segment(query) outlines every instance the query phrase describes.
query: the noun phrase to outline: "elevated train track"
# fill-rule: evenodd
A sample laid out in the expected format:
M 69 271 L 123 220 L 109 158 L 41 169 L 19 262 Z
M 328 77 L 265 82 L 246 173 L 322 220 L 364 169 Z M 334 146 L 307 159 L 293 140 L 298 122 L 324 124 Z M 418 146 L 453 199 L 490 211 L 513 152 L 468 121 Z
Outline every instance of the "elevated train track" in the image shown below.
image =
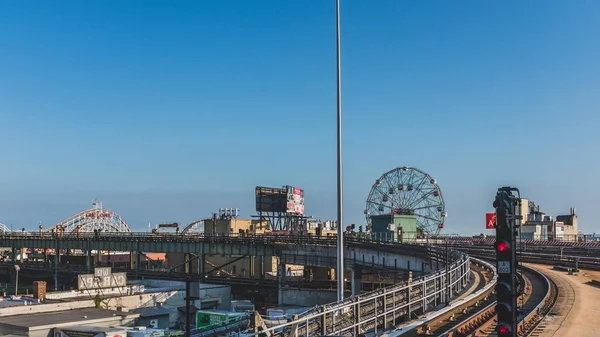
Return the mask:
M 447 277 L 445 270 L 440 270 L 434 273 L 415 279 L 411 284 L 403 283 L 347 299 L 342 302 L 320 306 L 298 317 L 293 321 L 274 327 L 270 327 L 255 336 L 267 332 L 277 335 L 345 335 L 350 336 L 389 329 L 406 320 L 435 308 L 447 300 L 448 293 L 446 289 Z M 58 238 L 47 233 L 29 233 L 25 235 L 21 233 L 0 233 L 0 242 L 38 243 L 50 240 L 59 240 L 77 246 L 76 242 L 95 242 L 98 246 L 105 242 L 138 242 L 147 243 L 169 241 L 176 243 L 191 243 L 198 242 L 222 245 L 234 244 L 261 245 L 335 245 L 335 238 L 319 237 L 281 237 L 258 236 L 254 237 L 234 236 L 170 235 L 155 236 L 135 233 L 104 233 L 100 236 L 87 233 L 71 234 Z M 448 336 L 460 336 L 463 331 L 486 331 L 485 324 L 491 325 L 489 318 L 494 295 L 487 291 L 464 308 L 459 309 L 462 314 L 446 318 L 447 322 L 435 330 Z M 558 287 L 546 279 L 548 286 L 543 289 L 543 282 L 532 272 L 527 279 L 533 292 L 527 295 L 526 307 L 532 310 L 524 317 L 521 324 L 523 332 L 539 330 L 539 318 L 549 311 L 558 297 Z M 495 253 L 492 247 L 471 246 L 455 247 L 451 251 L 451 264 L 448 275 L 455 290 L 465 286 L 465 265 L 469 264 L 467 255 L 484 259 L 493 259 Z M 519 260 L 526 262 L 552 264 L 573 264 L 572 258 L 579 258 L 579 268 L 600 269 L 600 259 L 586 256 L 570 256 L 532 252 L 522 252 Z M 414 253 L 417 245 L 401 245 L 384 242 L 374 242 L 370 240 L 348 237 L 346 241 L 348 245 L 379 251 Z M 445 251 L 444 247 L 420 245 L 420 256 L 428 258 L 431 264 L 445 260 Z M 483 311 L 472 313 L 474 307 L 485 307 Z M 462 320 L 461 324 L 449 323 Z M 431 326 L 420 328 L 432 330 Z M 466 254 L 458 253 L 456 248 Z
M 386 262 L 385 253 L 408 256 L 426 261 L 430 267 L 436 265 L 449 267 L 415 279 L 409 284 L 405 282 L 358 296 L 352 297 L 340 302 L 319 306 L 292 322 L 276 327 L 266 328 L 272 333 L 287 335 L 303 331 L 308 335 L 328 335 L 332 334 L 351 336 L 368 331 L 389 329 L 399 322 L 412 316 L 408 313 L 419 314 L 431 310 L 467 285 L 470 273 L 468 257 L 462 253 L 437 247 L 417 245 L 403 245 L 387 242 L 374 242 L 370 240 L 348 237 L 345 243 L 352 249 L 362 249 L 370 252 L 374 259 L 366 264 L 382 264 L 382 267 L 394 266 L 394 260 Z M 174 235 L 150 235 L 146 233 L 102 233 L 66 232 L 8 233 L 0 234 L 0 246 L 17 247 L 52 248 L 146 251 L 170 249 L 180 252 L 194 252 L 201 251 L 211 253 L 247 250 L 251 253 L 255 248 L 264 254 L 277 254 L 281 247 L 324 246 L 336 246 L 336 237 L 294 236 L 258 236 L 230 235 L 214 236 L 182 234 Z

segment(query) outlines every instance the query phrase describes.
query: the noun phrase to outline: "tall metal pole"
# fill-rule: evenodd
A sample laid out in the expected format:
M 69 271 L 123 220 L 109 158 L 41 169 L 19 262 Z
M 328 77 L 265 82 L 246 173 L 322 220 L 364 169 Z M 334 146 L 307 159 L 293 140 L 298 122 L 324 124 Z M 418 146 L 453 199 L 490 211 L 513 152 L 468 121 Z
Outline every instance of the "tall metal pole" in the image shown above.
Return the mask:
M 20 267 L 17 265 L 14 266 L 14 267 L 16 271 L 15 289 L 15 297 L 18 297 L 18 289 L 19 275 Z
M 336 0 L 337 49 L 337 220 L 338 224 L 337 233 L 338 238 L 337 243 L 337 288 L 338 292 L 337 297 L 338 300 L 343 300 L 344 296 L 344 258 L 343 225 L 343 197 L 342 174 L 342 112 L 341 89 L 341 67 L 340 44 L 340 0 Z

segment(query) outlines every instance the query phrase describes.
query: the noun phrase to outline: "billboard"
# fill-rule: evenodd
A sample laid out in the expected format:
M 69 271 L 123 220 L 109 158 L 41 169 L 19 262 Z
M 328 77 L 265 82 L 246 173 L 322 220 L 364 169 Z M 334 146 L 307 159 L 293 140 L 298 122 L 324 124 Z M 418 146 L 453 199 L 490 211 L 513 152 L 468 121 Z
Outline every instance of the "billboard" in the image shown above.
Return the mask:
M 112 273 L 111 268 L 95 268 L 94 274 L 82 274 L 78 275 L 78 290 L 91 290 L 95 289 L 106 288 L 125 287 L 127 284 L 127 277 L 126 273 Z
M 286 212 L 289 213 L 293 213 L 297 215 L 304 215 L 304 193 L 302 189 L 290 186 L 286 186 L 287 198 L 286 205 L 287 203 Z
M 285 212 L 286 208 L 286 191 L 281 188 L 273 188 L 257 186 L 255 190 L 256 198 L 256 212 Z
M 496 214 L 494 213 L 486 213 L 486 229 L 493 229 L 495 228 L 496 218 Z
M 196 329 L 203 331 L 210 329 L 212 329 L 233 323 L 242 320 L 246 316 L 242 313 L 224 312 L 202 311 L 197 311 L 196 318 Z

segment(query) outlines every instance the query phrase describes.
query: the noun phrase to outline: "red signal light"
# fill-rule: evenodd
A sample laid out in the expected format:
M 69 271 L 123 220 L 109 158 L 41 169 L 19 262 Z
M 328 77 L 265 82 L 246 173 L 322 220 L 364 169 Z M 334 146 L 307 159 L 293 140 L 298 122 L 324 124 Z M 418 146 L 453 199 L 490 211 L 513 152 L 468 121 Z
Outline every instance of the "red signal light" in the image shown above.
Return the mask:
M 501 336 L 508 335 L 510 331 L 509 327 L 505 325 L 502 324 L 498 326 L 498 330 L 497 330 L 499 335 Z
M 503 241 L 497 244 L 497 251 L 500 252 L 504 252 L 508 250 L 509 248 L 509 244 Z

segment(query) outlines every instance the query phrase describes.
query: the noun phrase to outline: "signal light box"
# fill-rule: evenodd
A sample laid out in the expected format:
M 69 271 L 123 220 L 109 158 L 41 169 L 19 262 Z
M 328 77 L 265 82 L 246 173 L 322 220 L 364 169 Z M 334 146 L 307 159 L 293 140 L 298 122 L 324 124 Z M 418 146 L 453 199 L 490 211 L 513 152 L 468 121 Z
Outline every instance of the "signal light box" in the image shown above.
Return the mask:
M 496 251 L 496 263 L 498 276 L 496 287 L 495 286 L 497 301 L 496 310 L 498 322 L 496 329 L 498 336 L 513 337 L 517 336 L 517 318 L 516 269 L 518 265 L 516 258 L 516 234 L 515 230 L 517 226 L 516 220 L 520 212 L 520 197 L 516 197 L 511 193 L 518 190 L 514 188 L 506 187 L 498 189 L 498 191 L 493 205 L 496 210 L 495 217 L 490 214 L 486 215 L 486 226 L 490 227 L 493 223 L 496 230 L 496 241 L 494 246 Z

